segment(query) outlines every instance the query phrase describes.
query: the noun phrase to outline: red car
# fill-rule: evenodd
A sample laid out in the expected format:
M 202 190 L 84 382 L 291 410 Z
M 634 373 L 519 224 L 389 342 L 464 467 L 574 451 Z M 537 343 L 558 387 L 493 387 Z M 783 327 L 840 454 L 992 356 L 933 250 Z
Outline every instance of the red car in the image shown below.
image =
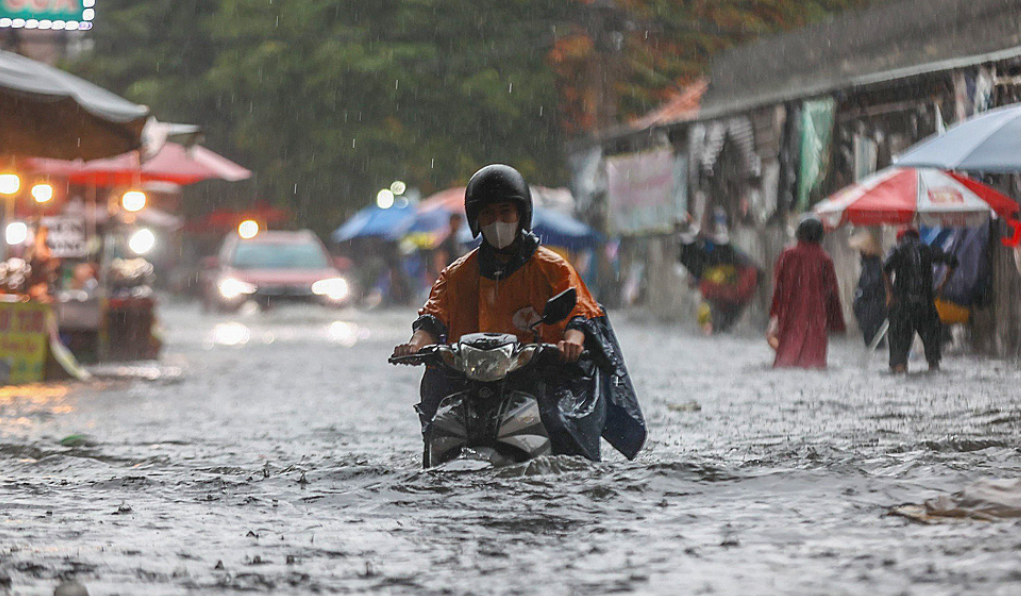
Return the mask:
M 207 308 L 226 311 L 234 310 L 251 299 L 264 307 L 283 302 L 314 302 L 337 307 L 349 304 L 352 297 L 352 288 L 319 238 L 309 230 L 295 231 L 266 231 L 246 240 L 234 233 L 226 238 L 217 256 L 206 259 L 205 263 L 203 300 Z

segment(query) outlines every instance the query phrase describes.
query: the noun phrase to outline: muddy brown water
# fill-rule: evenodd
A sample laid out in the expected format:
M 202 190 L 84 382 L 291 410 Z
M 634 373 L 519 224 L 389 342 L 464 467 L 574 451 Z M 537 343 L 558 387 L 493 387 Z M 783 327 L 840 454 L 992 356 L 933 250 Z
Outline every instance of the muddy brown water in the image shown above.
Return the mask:
M 237 316 L 202 316 L 194 305 L 164 305 L 168 349 L 161 363 L 106 369 L 96 383 L 0 390 L 0 594 L 8 578 L 12 594 L 51 594 L 61 579 L 76 578 L 93 594 L 367 593 L 380 594 L 1021 594 L 1021 526 L 1016 519 L 923 524 L 889 514 L 892 507 L 952 494 L 979 480 L 1020 478 L 1021 372 L 1014 363 L 951 355 L 939 375 L 886 376 L 881 356 L 867 363 L 853 340 L 833 345 L 828 372 L 772 371 L 768 346 L 758 338 L 704 338 L 671 326 L 618 314 L 614 318 L 651 427 L 647 449 L 632 463 L 610 452 L 599 465 L 569 458 L 548 458 L 501 470 L 455 472 L 419 471 L 420 441 L 413 406 L 419 371 L 385 364 L 391 346 L 407 336 L 412 311 L 372 313 L 295 308 Z

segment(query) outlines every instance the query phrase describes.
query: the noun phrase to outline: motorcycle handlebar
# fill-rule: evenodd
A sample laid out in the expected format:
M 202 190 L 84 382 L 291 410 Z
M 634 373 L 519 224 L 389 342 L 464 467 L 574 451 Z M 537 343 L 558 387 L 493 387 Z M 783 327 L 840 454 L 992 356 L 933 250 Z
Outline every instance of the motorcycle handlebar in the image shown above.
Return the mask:
M 413 366 L 437 363 L 441 361 L 439 351 L 447 346 L 440 344 L 432 344 L 424 347 L 416 353 L 399 356 L 392 356 L 388 358 L 388 363 L 395 365 L 409 365 Z M 557 344 L 545 343 L 539 344 L 540 350 L 535 356 L 536 359 L 550 359 L 559 357 L 559 348 Z M 580 354 L 580 359 L 586 359 L 590 357 L 590 353 L 587 349 Z
M 388 358 L 388 363 L 395 365 L 410 365 L 412 366 L 430 364 L 438 359 L 438 350 L 441 346 L 437 344 L 425 346 L 416 353 L 398 356 L 392 356 Z
M 543 343 L 540 346 L 540 351 L 535 357 L 545 359 L 546 363 L 551 364 L 562 364 L 559 359 L 560 352 L 557 344 Z M 591 354 L 588 350 L 583 350 L 579 357 L 579 361 L 590 359 Z

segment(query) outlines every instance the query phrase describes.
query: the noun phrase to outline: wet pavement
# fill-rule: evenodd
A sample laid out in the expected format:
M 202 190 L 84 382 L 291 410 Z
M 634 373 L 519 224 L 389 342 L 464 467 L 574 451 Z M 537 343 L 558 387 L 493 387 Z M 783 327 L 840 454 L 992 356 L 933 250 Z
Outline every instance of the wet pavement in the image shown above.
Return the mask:
M 51 595 L 60 580 L 75 577 L 93 594 L 357 593 L 396 594 L 1016 594 L 1021 593 L 1021 522 L 963 520 L 926 524 L 890 514 L 891 508 L 951 494 L 978 480 L 1021 478 L 1021 369 L 1014 363 L 952 355 L 939 375 L 886 376 L 881 354 L 869 361 L 853 340 L 832 347 L 828 372 L 772 371 L 769 349 L 761 338 L 705 338 L 651 321 L 615 314 L 616 326 L 651 427 L 647 449 L 632 463 L 608 451 L 602 464 L 557 457 L 496 471 L 454 472 L 419 471 L 418 422 L 412 409 L 420 370 L 387 366 L 390 348 L 408 335 L 412 311 L 364 312 L 293 308 L 243 315 L 202 315 L 197 305 L 173 304 L 163 307 L 168 346 L 161 364 L 106 368 L 94 384 L 0 389 L 0 593 Z

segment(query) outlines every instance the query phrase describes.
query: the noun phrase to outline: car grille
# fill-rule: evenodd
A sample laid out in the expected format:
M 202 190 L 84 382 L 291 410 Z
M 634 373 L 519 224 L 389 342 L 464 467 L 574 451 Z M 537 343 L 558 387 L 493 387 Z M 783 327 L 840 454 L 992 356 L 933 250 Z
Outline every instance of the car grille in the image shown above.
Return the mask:
M 271 297 L 305 297 L 313 295 L 310 287 L 306 286 L 282 285 L 267 285 L 263 286 L 259 286 L 256 293 L 257 295 Z

